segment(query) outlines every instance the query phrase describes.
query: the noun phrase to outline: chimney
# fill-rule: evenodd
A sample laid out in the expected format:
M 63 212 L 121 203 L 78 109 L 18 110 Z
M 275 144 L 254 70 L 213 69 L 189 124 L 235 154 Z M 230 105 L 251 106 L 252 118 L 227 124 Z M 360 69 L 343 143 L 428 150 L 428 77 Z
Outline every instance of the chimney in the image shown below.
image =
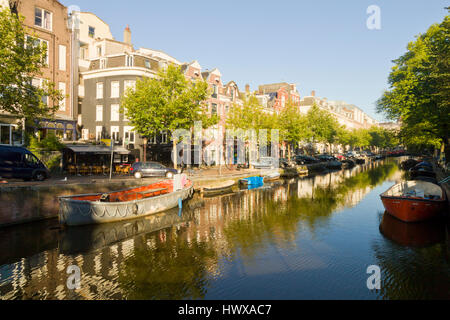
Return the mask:
M 250 86 L 251 85 L 247 84 L 246 83 L 245 88 L 246 93 L 250 93 Z
M 316 92 L 314 90 L 311 92 L 311 96 L 314 97 L 316 96 Z
M 129 26 L 128 24 L 124 31 L 124 43 L 131 45 L 132 45 L 131 38 L 131 31 Z

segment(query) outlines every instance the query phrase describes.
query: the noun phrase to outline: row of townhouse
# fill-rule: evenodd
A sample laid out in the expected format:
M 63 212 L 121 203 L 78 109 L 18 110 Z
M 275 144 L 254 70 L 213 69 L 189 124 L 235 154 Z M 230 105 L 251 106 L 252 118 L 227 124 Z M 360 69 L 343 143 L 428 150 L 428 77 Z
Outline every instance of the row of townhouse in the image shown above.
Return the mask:
M 251 93 L 249 84 L 242 93 L 234 81 L 225 82 L 220 71 L 216 68 L 205 71 L 197 60 L 185 64 L 162 51 L 146 48 L 134 48 L 132 42 L 132 34 L 128 25 L 124 30 L 122 42 L 116 39 L 112 35 L 109 25 L 92 12 L 70 11 L 57 0 L 0 0 L 0 6 L 9 7 L 12 11 L 25 16 L 24 26 L 36 37 L 36 41 L 47 43 L 47 66 L 43 71 L 42 79 L 35 79 L 36 86 L 46 79 L 54 82 L 67 97 L 53 119 L 39 119 L 31 130 L 36 132 L 40 131 L 45 136 L 49 131 L 53 131 L 67 143 L 78 141 L 94 144 L 106 139 L 114 141 L 116 146 L 120 146 L 122 153 L 140 159 L 144 158 L 169 163 L 172 146 L 169 132 L 163 132 L 153 137 L 144 138 L 135 132 L 121 108 L 121 99 L 128 88 L 133 88 L 138 80 L 145 77 L 155 78 L 159 70 L 170 64 L 180 67 L 186 78 L 194 81 L 200 79 L 206 81 L 210 89 L 211 94 L 206 103 L 209 113 L 219 115 L 219 123 L 205 131 L 203 141 L 205 156 L 211 163 L 218 163 L 223 153 L 223 144 L 220 138 L 224 135 L 227 116 L 233 105 L 242 105 L 243 99 L 251 94 L 258 99 L 266 112 L 279 113 L 289 101 L 305 113 L 314 102 L 335 114 L 341 123 L 353 129 L 374 121 L 357 107 L 343 103 L 333 102 L 317 98 L 313 95 L 302 100 L 295 84 L 283 83 L 260 85 L 257 90 Z M 23 144 L 23 137 L 17 129 L 21 119 L 2 113 L 0 117 L 0 144 Z
M 310 96 L 306 96 L 301 99 L 299 104 L 301 113 L 307 114 L 314 104 L 323 109 L 329 112 L 337 119 L 340 124 L 345 126 L 348 129 L 367 129 L 375 125 L 379 125 L 377 120 L 371 117 L 358 107 L 343 101 L 339 101 L 329 100 L 326 98 L 317 97 L 315 91 L 312 91 Z

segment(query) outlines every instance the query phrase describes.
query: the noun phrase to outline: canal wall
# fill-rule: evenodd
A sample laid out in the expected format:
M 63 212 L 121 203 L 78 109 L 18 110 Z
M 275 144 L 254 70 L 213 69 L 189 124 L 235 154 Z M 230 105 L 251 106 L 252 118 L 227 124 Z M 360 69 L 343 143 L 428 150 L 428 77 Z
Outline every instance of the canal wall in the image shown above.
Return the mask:
M 108 182 L 100 181 L 96 182 L 58 185 L 49 185 L 15 186 L 0 186 L 0 227 L 52 218 L 58 217 L 59 206 L 58 197 L 78 194 L 103 193 L 135 187 L 148 184 L 148 181 L 146 182 L 135 180 L 126 180 L 122 181 L 114 181 Z
M 59 206 L 58 197 L 80 194 L 104 193 L 132 188 L 145 185 L 160 180 L 156 179 L 144 180 L 128 179 L 126 180 L 115 180 L 111 181 L 105 180 L 72 183 L 70 184 L 45 184 L 0 186 L 0 227 L 25 223 L 54 218 L 58 218 Z M 217 182 L 227 180 L 236 180 L 260 173 L 259 171 L 243 172 L 243 173 L 221 176 L 205 176 L 191 177 L 195 189 L 199 190 L 204 186 L 211 183 L 212 181 Z

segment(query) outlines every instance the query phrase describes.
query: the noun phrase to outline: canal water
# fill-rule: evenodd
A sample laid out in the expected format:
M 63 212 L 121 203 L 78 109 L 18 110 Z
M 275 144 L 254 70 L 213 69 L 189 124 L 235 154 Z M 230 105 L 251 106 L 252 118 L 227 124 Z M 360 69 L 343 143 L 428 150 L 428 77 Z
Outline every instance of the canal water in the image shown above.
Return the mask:
M 55 220 L 15 227 L 0 230 L 0 299 L 429 299 L 433 298 L 450 299 L 450 257 L 448 225 L 442 221 L 414 224 L 405 224 L 385 214 L 379 195 L 402 178 L 397 159 L 388 159 L 346 170 L 310 177 L 281 181 L 253 190 L 237 190 L 233 193 L 212 198 L 196 197 L 184 205 L 182 212 L 175 210 L 133 221 L 61 230 Z M 381 273 L 381 289 L 368 290 L 368 266 L 379 266 Z M 81 269 L 80 289 L 70 290 L 67 285 L 70 275 L 66 272 L 71 265 Z

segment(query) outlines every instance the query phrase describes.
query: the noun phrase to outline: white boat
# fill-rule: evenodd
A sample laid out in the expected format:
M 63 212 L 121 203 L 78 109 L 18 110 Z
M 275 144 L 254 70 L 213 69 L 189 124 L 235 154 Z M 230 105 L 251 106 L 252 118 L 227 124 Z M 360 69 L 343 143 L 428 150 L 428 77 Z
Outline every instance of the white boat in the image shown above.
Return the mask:
M 184 201 L 192 196 L 194 192 L 192 181 L 187 180 L 181 190 L 174 191 L 174 180 L 168 180 L 148 185 L 126 190 L 102 194 L 96 194 L 78 195 L 59 198 L 60 205 L 59 216 L 60 223 L 69 226 L 74 226 L 114 222 L 132 219 L 161 212 L 178 206 L 180 201 Z
M 264 182 L 268 182 L 273 181 L 280 179 L 281 175 L 279 172 L 273 172 L 268 174 L 263 177 L 264 181 Z
M 212 183 L 204 186 L 201 190 L 205 195 L 212 195 L 224 193 L 232 190 L 232 187 L 237 183 L 233 180 L 227 180 L 229 181 L 218 182 Z

